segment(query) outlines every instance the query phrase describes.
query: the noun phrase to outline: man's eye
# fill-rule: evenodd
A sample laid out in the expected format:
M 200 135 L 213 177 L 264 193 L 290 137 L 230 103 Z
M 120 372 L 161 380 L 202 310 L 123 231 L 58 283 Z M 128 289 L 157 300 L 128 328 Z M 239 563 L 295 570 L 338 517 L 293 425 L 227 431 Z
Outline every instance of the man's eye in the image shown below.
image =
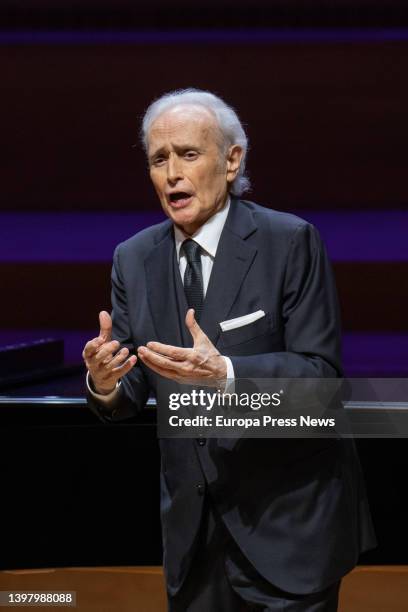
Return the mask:
M 188 160 L 193 160 L 197 158 L 198 156 L 198 152 L 196 151 L 188 151 L 184 153 L 184 158 Z
M 165 158 L 163 157 L 156 157 L 155 159 L 154 157 L 153 164 L 155 166 L 160 166 L 164 164 L 165 162 Z

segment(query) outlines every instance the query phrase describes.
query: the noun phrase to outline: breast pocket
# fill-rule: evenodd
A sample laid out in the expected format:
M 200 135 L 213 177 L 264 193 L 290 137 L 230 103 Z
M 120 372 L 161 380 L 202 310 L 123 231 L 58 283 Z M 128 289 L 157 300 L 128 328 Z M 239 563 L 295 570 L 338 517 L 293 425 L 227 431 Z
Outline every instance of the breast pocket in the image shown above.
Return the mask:
M 271 333 L 276 327 L 276 323 L 275 319 L 270 313 L 266 313 L 265 316 L 253 322 L 228 331 L 221 331 L 219 344 L 220 348 L 239 345 L 250 341 L 264 335 Z

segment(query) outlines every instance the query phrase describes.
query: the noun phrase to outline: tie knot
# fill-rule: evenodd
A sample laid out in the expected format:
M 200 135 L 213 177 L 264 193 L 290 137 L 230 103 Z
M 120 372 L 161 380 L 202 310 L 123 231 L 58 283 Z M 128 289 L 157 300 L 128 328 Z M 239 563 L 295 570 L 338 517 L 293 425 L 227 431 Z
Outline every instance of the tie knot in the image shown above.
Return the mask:
M 189 263 L 194 262 L 201 262 L 201 248 L 198 243 L 191 239 L 188 239 L 183 242 L 182 246 L 187 259 Z

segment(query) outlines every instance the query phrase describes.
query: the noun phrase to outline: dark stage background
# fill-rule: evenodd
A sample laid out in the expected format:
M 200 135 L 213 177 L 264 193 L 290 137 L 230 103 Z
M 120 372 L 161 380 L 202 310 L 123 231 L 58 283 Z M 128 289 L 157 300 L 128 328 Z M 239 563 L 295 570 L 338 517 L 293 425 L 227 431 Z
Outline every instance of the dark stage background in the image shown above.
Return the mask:
M 109 287 L 110 263 L 114 246 L 140 229 L 162 219 L 138 141 L 139 120 L 149 102 L 167 90 L 192 86 L 213 90 L 235 106 L 248 131 L 251 146 L 248 163 L 253 189 L 248 196 L 263 205 L 296 213 L 315 223 L 325 240 L 335 269 L 342 312 L 345 369 L 348 376 L 407 376 L 408 372 L 408 189 L 407 185 L 408 7 L 400 0 L 321 1 L 213 0 L 192 2 L 68 1 L 31 0 L 23 3 L 7 0 L 0 7 L 1 134 L 0 269 L 2 291 L 0 333 L 0 346 L 49 337 L 64 339 L 66 365 L 80 364 L 83 343 L 97 333 L 97 311 L 110 308 Z M 107 429 L 83 408 L 24 408 L 3 404 L 1 455 L 8 491 L 2 513 L 10 529 L 3 547 L 2 567 L 15 567 L 89 563 L 160 563 L 160 537 L 158 519 L 158 455 L 153 426 L 121 425 Z M 366 562 L 407 563 L 402 484 L 407 465 L 404 440 L 370 440 L 360 443 L 376 523 L 381 539 L 379 551 L 368 556 Z M 4 394 L 56 395 L 62 380 L 27 389 L 4 389 Z M 73 395 L 81 394 L 77 374 Z

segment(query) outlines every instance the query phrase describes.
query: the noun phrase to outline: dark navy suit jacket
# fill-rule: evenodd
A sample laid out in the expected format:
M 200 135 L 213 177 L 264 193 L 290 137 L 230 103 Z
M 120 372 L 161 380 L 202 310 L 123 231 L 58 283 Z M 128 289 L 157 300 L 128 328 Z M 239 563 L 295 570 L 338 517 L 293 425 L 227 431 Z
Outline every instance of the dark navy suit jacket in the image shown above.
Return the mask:
M 169 594 L 177 593 L 185 577 L 195 549 L 203 505 L 203 490 L 211 496 L 229 532 L 260 574 L 281 589 L 298 594 L 321 590 L 340 578 L 354 567 L 361 551 L 376 546 L 359 463 L 352 440 L 335 439 L 208 439 L 203 446 L 193 439 L 163 439 L 161 443 L 161 510 L 165 569 Z M 264 208 L 251 202 L 232 199 L 229 213 L 221 236 L 199 325 L 223 355 L 231 357 L 236 378 L 336 377 L 341 375 L 340 330 L 336 292 L 327 255 L 315 228 L 298 217 Z M 187 305 L 176 258 L 172 222 L 167 221 L 144 230 L 118 246 L 115 252 L 112 276 L 113 337 L 132 350 L 152 340 L 179 346 L 193 346 L 184 324 Z M 111 419 L 94 398 L 89 398 L 90 405 L 104 420 L 120 420 L 133 415 L 143 408 L 150 392 L 156 394 L 159 411 L 168 393 L 164 379 L 140 363 L 122 380 Z M 263 309 L 266 316 L 246 326 L 223 332 L 219 322 Z

